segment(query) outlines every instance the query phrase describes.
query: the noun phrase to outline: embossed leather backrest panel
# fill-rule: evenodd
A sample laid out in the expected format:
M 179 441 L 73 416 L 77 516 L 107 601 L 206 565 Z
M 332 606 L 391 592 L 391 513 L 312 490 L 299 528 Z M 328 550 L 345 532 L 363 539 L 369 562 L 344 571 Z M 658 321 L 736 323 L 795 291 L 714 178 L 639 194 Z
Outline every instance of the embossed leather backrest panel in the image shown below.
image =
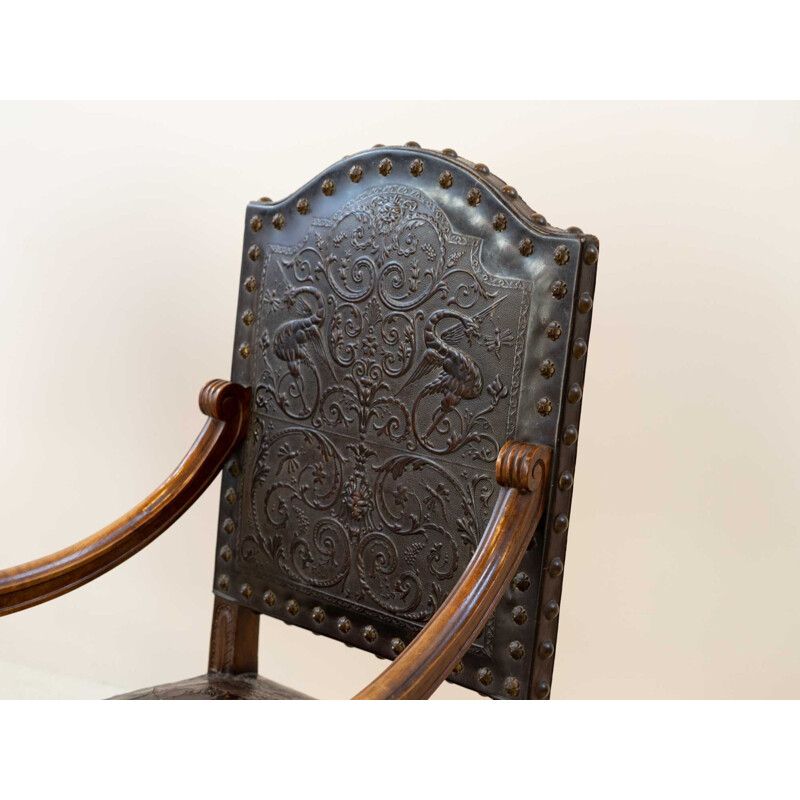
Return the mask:
M 431 617 L 463 571 L 477 545 L 497 497 L 493 466 L 500 446 L 510 438 L 556 447 L 550 510 L 505 598 L 452 679 L 491 696 L 524 697 L 545 691 L 536 685 L 549 681 L 552 659 L 535 656 L 539 643 L 556 640 L 552 605 L 560 596 L 560 567 L 563 551 L 575 445 L 562 446 L 559 433 L 577 424 L 589 314 L 578 311 L 579 297 L 593 290 L 596 239 L 550 228 L 498 179 L 455 156 L 408 147 L 375 149 L 347 158 L 280 203 L 265 200 L 248 206 L 232 379 L 254 388 L 249 434 L 224 476 L 215 591 L 223 597 L 386 657 L 393 657 Z

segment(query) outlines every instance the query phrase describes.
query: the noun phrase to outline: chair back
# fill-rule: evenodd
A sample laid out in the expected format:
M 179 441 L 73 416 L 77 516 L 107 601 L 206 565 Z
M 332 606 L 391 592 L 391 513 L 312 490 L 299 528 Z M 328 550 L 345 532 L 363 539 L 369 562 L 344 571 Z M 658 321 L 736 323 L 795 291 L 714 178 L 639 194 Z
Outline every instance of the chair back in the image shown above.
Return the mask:
M 403 147 L 376 147 L 341 160 L 280 203 L 264 198 L 248 205 L 231 380 L 253 388 L 248 436 L 223 473 L 214 593 L 220 597 L 389 659 L 395 657 L 426 623 L 458 580 L 482 535 L 498 493 L 493 467 L 501 445 L 512 438 L 554 448 L 547 510 L 519 570 L 492 618 L 450 679 L 486 695 L 506 698 L 547 697 L 550 688 L 597 256 L 597 240 L 575 228 L 556 229 L 483 165 L 469 162 L 450 150 L 435 153 L 411 143 Z

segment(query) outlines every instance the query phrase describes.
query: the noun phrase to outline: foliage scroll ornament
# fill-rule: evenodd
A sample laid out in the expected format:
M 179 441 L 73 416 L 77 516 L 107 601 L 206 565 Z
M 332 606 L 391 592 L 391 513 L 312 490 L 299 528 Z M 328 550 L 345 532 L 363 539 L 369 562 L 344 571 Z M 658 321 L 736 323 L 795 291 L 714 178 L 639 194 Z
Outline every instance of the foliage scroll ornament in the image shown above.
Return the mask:
M 480 262 L 480 240 L 454 232 L 444 214 L 422 193 L 404 186 L 384 186 L 367 192 L 345 204 L 333 218 L 310 220 L 306 234 L 295 247 L 269 246 L 265 253 L 252 372 L 255 420 L 245 456 L 246 503 L 241 558 L 319 597 L 334 597 L 408 623 L 422 624 L 437 610 L 475 549 L 494 501 L 493 463 L 518 410 L 520 354 L 524 348 L 531 283 L 489 274 Z

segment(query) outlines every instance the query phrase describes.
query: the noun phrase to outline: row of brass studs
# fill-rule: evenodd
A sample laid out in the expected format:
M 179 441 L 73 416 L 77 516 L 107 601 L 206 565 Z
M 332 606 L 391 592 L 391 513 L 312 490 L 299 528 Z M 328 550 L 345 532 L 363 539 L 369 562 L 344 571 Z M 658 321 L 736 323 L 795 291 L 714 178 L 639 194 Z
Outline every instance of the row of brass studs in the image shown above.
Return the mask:
M 531 587 L 530 577 L 523 571 L 519 571 L 512 580 L 510 587 L 524 593 Z M 520 683 L 517 678 L 510 676 L 504 680 L 503 688 L 510 697 L 518 696 L 520 689 Z M 528 620 L 528 611 L 523 605 L 516 605 L 512 610 L 511 614 L 514 622 L 519 625 L 524 625 Z M 508 652 L 514 660 L 521 660 L 525 654 L 525 648 L 521 641 L 515 640 L 508 645 Z M 490 668 L 484 667 L 479 669 L 477 674 L 479 682 L 486 687 L 493 683 L 494 677 Z
M 344 636 L 352 630 L 352 623 L 346 616 L 342 616 L 337 619 L 336 627 Z M 364 638 L 370 644 L 378 640 L 377 630 L 371 625 L 365 625 L 361 631 Z M 285 602 L 284 608 L 290 616 L 296 616 L 300 610 L 300 605 L 297 600 L 291 598 Z M 318 624 L 322 624 L 326 618 L 325 610 L 319 606 L 315 606 L 311 611 L 311 619 Z M 390 642 L 391 651 L 398 655 L 405 649 L 405 642 L 398 637 L 393 637 Z M 262 599 L 265 605 L 271 608 L 277 604 L 277 597 L 271 589 L 264 592 Z M 244 583 L 240 588 L 241 595 L 246 599 L 252 598 L 253 590 L 249 583 Z M 224 591 L 230 588 L 230 580 L 228 575 L 222 575 L 218 582 L 219 588 Z
M 255 263 L 259 260 L 262 254 L 261 248 L 257 244 L 253 244 L 248 249 L 247 253 L 249 260 Z M 263 227 L 263 221 L 261 215 L 253 215 L 249 221 L 249 227 L 254 233 L 258 233 Z M 253 293 L 257 287 L 257 281 L 255 275 L 249 275 L 243 283 L 245 290 L 249 293 Z M 283 214 L 278 213 L 272 216 L 272 224 L 275 229 L 280 230 L 285 226 L 285 218 Z M 242 316 L 242 321 L 247 328 L 255 321 L 255 313 L 250 309 L 246 309 Z M 253 350 L 248 342 L 243 342 L 238 349 L 241 357 L 247 359 Z M 307 213 L 310 207 L 308 200 L 302 199 L 297 203 L 297 208 L 300 213 Z M 270 198 L 262 197 L 261 202 L 271 202 Z
M 553 579 L 563 576 L 564 564 L 562 557 L 555 556 L 550 561 L 546 569 L 546 575 Z M 559 604 L 555 599 L 551 599 L 542 606 L 542 615 L 545 621 L 553 621 L 558 617 L 560 610 Z M 538 645 L 537 654 L 543 660 L 548 660 L 554 656 L 555 646 L 552 639 L 545 639 Z M 561 440 L 566 447 L 574 445 L 578 437 L 577 427 L 573 424 L 568 424 L 561 433 Z M 560 491 L 566 492 L 572 489 L 574 482 L 574 477 L 571 471 L 566 469 L 559 474 L 557 484 Z M 556 535 L 563 535 L 569 528 L 569 517 L 564 513 L 559 513 L 553 521 L 553 530 Z M 578 360 L 584 358 L 589 348 L 584 338 L 574 339 L 572 346 L 572 357 Z M 592 297 L 587 291 L 578 298 L 577 307 L 579 314 L 586 314 L 591 310 L 593 303 Z M 534 695 L 539 699 L 546 699 L 550 693 L 550 686 L 547 680 L 541 680 L 533 687 Z M 576 404 L 582 399 L 582 387 L 576 382 L 570 386 L 567 396 L 568 403 Z M 599 253 L 596 246 L 592 245 L 585 249 L 583 257 L 584 263 L 591 266 L 597 261 Z
M 467 201 L 471 206 L 476 206 L 482 202 L 481 188 L 475 187 L 468 192 Z M 419 177 L 424 171 L 424 162 L 417 157 L 411 163 L 409 168 L 410 174 L 414 177 Z M 380 161 L 378 168 L 379 173 L 385 177 L 391 174 L 393 167 L 393 161 L 387 157 Z M 519 247 L 520 253 L 524 256 L 530 256 L 534 251 L 533 241 L 529 238 L 524 238 L 520 243 Z M 453 184 L 453 174 L 449 171 L 443 171 L 439 177 L 439 184 L 444 189 L 450 189 Z M 507 224 L 507 219 L 505 214 L 500 213 L 493 218 L 493 227 L 499 232 L 505 231 Z M 363 167 L 355 164 L 349 171 L 350 181 L 357 183 L 363 178 Z M 329 196 L 335 192 L 335 184 L 332 179 L 327 179 L 322 186 L 323 193 Z M 512 200 L 519 197 L 517 190 L 513 187 L 507 185 L 502 188 L 503 193 Z M 476 164 L 475 169 L 482 174 L 487 175 L 491 173 L 485 164 Z M 541 215 L 534 213 L 532 217 L 533 221 L 541 225 L 546 225 L 546 219 Z M 453 157 L 457 157 L 453 149 L 444 149 L 443 154 Z M 302 213 L 307 213 L 307 209 L 301 212 L 298 203 L 298 210 Z M 556 263 L 564 264 L 566 260 Z
M 468 194 L 467 199 L 469 204 L 473 206 L 480 204 L 482 197 L 481 189 L 474 187 Z M 519 245 L 520 253 L 524 256 L 530 256 L 534 249 L 532 239 L 524 238 Z M 451 171 L 445 171 L 440 175 L 439 182 L 440 186 L 445 189 L 451 188 L 453 184 L 453 177 Z M 514 200 L 520 197 L 514 186 L 504 185 L 501 190 L 509 199 Z M 543 226 L 547 224 L 546 218 L 534 211 L 531 215 L 533 222 Z M 473 167 L 476 171 L 486 176 L 490 175 L 490 170 L 485 164 L 479 163 Z M 495 219 L 495 228 L 498 232 L 505 230 L 504 221 Z M 450 157 L 457 158 L 456 151 L 447 148 L 441 152 Z M 506 215 L 497 215 L 501 218 Z
M 361 633 L 366 642 L 373 644 L 379 637 L 375 627 L 368 624 L 362 628 Z M 352 629 L 352 623 L 345 615 L 337 618 L 336 627 L 342 635 L 348 635 Z M 520 685 L 516 678 L 510 677 L 505 680 L 504 687 L 509 696 L 518 696 Z M 479 668 L 477 675 L 480 683 L 487 686 L 493 682 L 493 674 L 489 668 Z M 407 645 L 400 637 L 393 637 L 390 642 L 390 648 L 395 655 L 401 654 Z M 322 624 L 326 618 L 325 610 L 318 605 L 311 609 L 311 618 L 317 624 Z M 286 601 L 284 607 L 289 615 L 296 616 L 300 610 L 300 604 L 292 598 Z M 518 641 L 512 643 L 509 648 L 513 658 L 520 659 L 524 654 L 524 646 Z M 273 590 L 266 590 L 262 598 L 265 605 L 271 608 L 277 604 L 277 598 Z M 246 599 L 251 599 L 253 592 L 252 587 L 247 582 L 240 587 L 240 594 Z M 230 588 L 230 579 L 228 575 L 222 575 L 218 581 L 218 587 L 225 592 Z M 527 619 L 527 612 L 518 606 L 516 619 L 520 619 L 519 624 L 523 624 Z M 453 674 L 458 675 L 463 671 L 463 661 L 458 661 L 453 670 Z M 518 608 L 525 615 L 519 618 Z M 224 546 L 223 551 L 231 549 Z M 223 560 L 230 560 L 223 556 Z
M 520 251 L 523 256 L 528 256 L 532 254 L 533 250 L 533 242 L 529 239 L 523 239 L 520 243 Z M 502 191 L 509 199 L 514 200 L 518 199 L 519 195 L 517 191 L 513 186 L 507 185 L 502 187 Z M 452 175 L 448 172 L 444 172 L 440 178 L 440 184 L 444 189 L 452 187 Z M 531 214 L 531 218 L 536 225 L 547 226 L 547 221 L 544 216 L 534 211 Z M 489 168 L 484 163 L 478 163 L 474 165 L 474 170 L 485 176 L 491 175 Z M 457 152 L 451 148 L 446 148 L 441 151 L 443 155 L 453 158 L 458 158 Z M 578 228 L 573 227 L 567 229 L 567 232 L 579 234 L 583 232 Z M 477 202 L 481 202 L 478 198 Z
M 416 158 L 411 163 L 409 170 L 413 177 L 418 177 L 424 172 L 424 163 L 421 158 Z M 387 157 L 381 160 L 377 168 L 382 176 L 387 176 L 392 172 L 393 166 L 391 159 Z M 363 168 L 359 165 L 354 165 L 349 172 L 350 181 L 358 183 L 363 176 Z M 445 171 L 440 175 L 439 182 L 442 188 L 449 189 L 453 183 L 452 173 Z M 335 184 L 332 179 L 328 179 L 320 186 L 324 195 L 329 196 L 335 192 Z M 504 185 L 501 190 L 509 199 L 515 200 L 520 196 L 514 186 Z M 520 252 L 524 255 L 530 255 L 532 251 L 532 243 L 530 239 L 523 239 L 520 243 Z M 534 211 L 529 214 L 533 222 L 544 227 L 548 224 L 546 218 Z M 483 163 L 474 164 L 473 170 L 487 177 L 491 174 L 489 168 Z M 457 152 L 451 148 L 444 148 L 440 153 L 451 158 L 458 158 Z M 471 205 L 477 205 L 480 201 L 480 189 L 475 188 L 472 201 L 468 199 Z M 579 234 L 584 233 L 579 227 L 571 226 L 566 229 L 568 233 Z M 404 146 L 422 149 L 418 143 L 411 142 Z M 261 202 L 272 203 L 271 199 L 267 197 L 262 197 Z M 298 211 L 302 214 L 307 213 L 307 209 L 302 211 L 298 203 Z M 379 148 L 384 146 L 380 144 L 373 147 Z M 259 228 L 254 228 L 255 232 L 260 229 L 260 221 Z
M 235 458 L 231 458 L 226 465 L 226 470 L 233 478 L 237 478 L 240 473 L 239 461 Z M 231 536 L 235 530 L 235 523 L 231 517 L 226 517 L 223 521 L 221 526 L 222 530 L 226 535 Z M 233 554 L 231 548 L 228 544 L 224 544 L 219 551 L 219 556 L 221 560 L 227 563 L 231 561 Z M 233 487 L 229 487 L 224 493 L 224 497 L 227 503 L 232 506 L 236 503 L 237 499 L 236 491 Z M 230 584 L 228 575 L 222 575 L 219 580 L 218 584 L 220 589 L 227 590 Z
M 568 286 L 565 281 L 558 279 L 551 285 L 551 294 L 557 300 L 563 300 L 568 295 Z M 554 403 L 547 397 L 542 397 L 537 402 L 536 409 L 541 416 L 545 417 L 552 413 Z M 560 245 L 555 248 L 553 257 L 556 264 L 565 265 L 569 260 L 569 249 L 564 245 Z M 556 321 L 551 321 L 548 325 L 545 332 L 548 338 L 554 342 L 560 338 L 563 332 L 561 325 Z M 555 373 L 555 365 L 551 359 L 545 359 L 539 366 L 539 374 L 546 379 L 552 378 Z
M 477 206 L 482 200 L 481 188 L 474 187 L 468 191 L 467 202 L 472 206 Z M 413 177 L 419 177 L 424 171 L 424 162 L 419 157 L 410 163 L 409 171 Z M 379 161 L 378 172 L 385 177 L 391 174 L 393 167 L 393 161 L 387 157 Z M 525 257 L 532 255 L 534 248 L 532 240 L 527 237 L 519 242 L 519 251 Z M 356 184 L 362 179 L 364 172 L 362 166 L 356 164 L 349 170 L 349 179 Z M 453 174 L 446 170 L 438 177 L 441 188 L 448 189 L 453 186 Z M 499 233 L 507 228 L 507 216 L 501 213 L 494 217 L 493 226 Z M 335 182 L 330 178 L 321 183 L 321 190 L 326 197 L 335 194 Z M 560 264 L 566 264 L 570 254 L 564 245 L 557 248 L 556 261 Z M 512 201 L 520 196 L 514 186 L 502 186 L 502 192 Z M 310 204 L 307 198 L 302 198 L 297 204 L 297 211 L 304 216 L 310 209 Z M 271 221 L 276 229 L 281 230 L 285 224 L 285 219 L 282 214 L 276 214 Z M 534 223 L 541 225 L 547 225 L 547 218 L 533 211 L 531 218 Z M 490 175 L 490 170 L 485 164 L 479 163 L 474 166 L 475 170 L 483 175 Z M 254 217 L 251 221 L 251 226 L 255 233 L 261 229 L 262 223 L 260 217 Z M 441 153 L 457 159 L 456 151 L 446 147 Z M 572 233 L 582 233 L 579 228 L 571 227 L 566 230 Z M 269 198 L 263 197 L 262 202 L 272 202 Z
M 253 244 L 248 249 L 247 254 L 250 261 L 257 262 L 261 256 L 261 249 L 257 244 Z M 249 226 L 254 233 L 259 232 L 263 226 L 263 221 L 260 215 L 254 215 L 249 221 Z M 248 293 L 252 293 L 256 290 L 257 282 L 254 275 L 249 275 L 243 283 L 245 289 Z M 242 358 L 247 359 L 251 353 L 251 348 L 249 342 L 242 342 L 238 349 L 239 353 Z M 247 309 L 242 316 L 242 321 L 245 326 L 249 327 L 255 319 L 254 313 L 251 309 Z M 285 219 L 282 214 L 275 214 L 272 220 L 273 226 L 277 229 L 283 228 L 285 223 Z M 260 199 L 264 202 L 271 202 L 269 198 L 264 197 Z

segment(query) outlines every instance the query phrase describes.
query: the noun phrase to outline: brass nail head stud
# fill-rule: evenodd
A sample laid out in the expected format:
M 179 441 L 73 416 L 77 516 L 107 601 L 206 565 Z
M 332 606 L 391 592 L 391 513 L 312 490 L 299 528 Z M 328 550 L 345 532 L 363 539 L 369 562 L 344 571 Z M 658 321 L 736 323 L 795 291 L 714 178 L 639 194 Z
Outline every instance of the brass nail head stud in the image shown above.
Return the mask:
M 546 619 L 551 621 L 557 617 L 559 613 L 559 605 L 556 600 L 551 600 L 546 604 L 545 604 L 543 612 Z
M 542 397 L 537 403 L 537 411 L 541 416 L 545 417 L 549 415 L 552 411 L 553 406 L 551 400 L 546 397 Z
M 487 667 L 481 667 L 478 671 L 477 676 L 480 683 L 485 686 L 489 686 L 493 681 L 493 675 L 491 670 Z
M 568 263 L 570 256 L 569 249 L 563 244 L 556 247 L 554 251 L 554 259 L 555 263 L 562 266 Z
M 562 334 L 562 329 L 560 324 L 556 321 L 551 321 L 548 325 L 546 329 L 546 334 L 549 339 L 553 341 L 557 341 Z
M 546 379 L 552 378 L 555 373 L 555 364 L 549 359 L 545 359 L 539 366 L 539 371 L 540 375 Z
M 519 660 L 523 658 L 525 653 L 525 649 L 523 644 L 519 641 L 515 640 L 509 644 L 508 650 L 511 657 L 516 660 Z
M 368 643 L 372 643 L 378 638 L 378 634 L 376 629 L 371 625 L 366 625 L 362 630 L 362 634 L 364 638 Z
M 523 592 L 528 590 L 531 586 L 531 582 L 529 577 L 527 573 L 521 571 L 516 574 L 513 579 L 513 584 L 516 589 Z
M 548 570 L 551 577 L 556 578 L 563 574 L 564 566 L 562 559 L 555 557 L 551 560 Z
M 504 213 L 499 213 L 494 216 L 493 221 L 493 226 L 496 232 L 500 232 L 505 231 L 507 227 L 507 217 Z
M 597 246 L 591 245 L 585 249 L 584 254 L 584 262 L 588 265 L 592 265 L 596 263 L 599 256 L 599 252 Z
M 582 390 L 579 384 L 575 383 L 570 386 L 567 397 L 569 403 L 573 404 L 579 402 L 582 397 Z

